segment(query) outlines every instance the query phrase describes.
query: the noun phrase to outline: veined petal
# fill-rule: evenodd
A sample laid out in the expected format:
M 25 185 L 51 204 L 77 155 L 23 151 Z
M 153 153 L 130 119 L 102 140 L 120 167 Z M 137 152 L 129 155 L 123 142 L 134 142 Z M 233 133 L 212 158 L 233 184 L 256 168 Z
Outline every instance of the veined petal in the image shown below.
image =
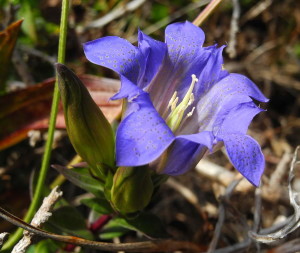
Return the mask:
M 140 94 L 144 92 L 140 89 L 140 88 L 125 77 L 126 76 L 121 75 L 120 77 L 121 81 L 121 87 L 119 91 L 112 97 L 111 98 L 112 100 L 116 100 L 124 98 L 131 99 L 134 97 L 138 96 Z
M 237 133 L 246 134 L 247 131 L 250 124 L 252 120 L 256 115 L 264 110 L 258 107 L 251 100 L 251 102 L 239 104 L 228 113 L 222 123 L 221 123 L 217 133 L 215 134 L 219 134 L 221 135 L 229 133 Z
M 210 149 L 210 151 L 213 147 L 214 137 L 213 133 L 208 131 L 203 131 L 205 132 L 195 133 L 197 134 L 181 135 L 177 136 L 176 139 L 184 139 L 191 142 L 203 145 Z
M 235 74 L 229 74 L 211 87 L 208 91 L 201 96 L 196 106 L 195 111 L 192 116 L 184 122 L 178 134 L 194 133 L 204 131 L 212 131 L 216 132 L 220 126 L 220 122 L 222 122 L 230 111 L 232 109 L 240 104 L 244 103 L 251 102 L 253 98 L 259 101 L 265 102 L 269 101 L 260 91 L 255 84 L 243 75 Z
M 145 59 L 142 56 L 138 48 L 137 48 L 130 43 L 124 39 L 114 36 L 109 36 L 91 41 L 84 44 L 84 52 L 88 60 L 94 63 L 111 69 L 124 76 L 128 79 L 134 83 L 137 83 L 138 77 L 141 69 L 143 69 L 145 63 Z
M 224 144 L 230 159 L 235 168 L 248 180 L 255 186 L 259 186 L 261 176 L 264 170 L 265 162 L 261 149 L 258 143 L 251 137 L 247 135 L 241 134 L 235 134 L 225 134 L 221 137 L 224 142 Z
M 206 51 L 210 53 L 210 55 L 207 61 L 205 66 L 198 77 L 198 83 L 200 84 L 195 87 L 194 94 L 196 99 L 200 97 L 203 93 L 207 92 L 213 85 L 223 78 L 229 74 L 226 70 L 223 70 L 223 60 L 222 53 L 225 46 L 221 46 L 220 48 L 217 48 L 217 44 L 213 46 L 205 48 Z
M 206 152 L 208 148 L 212 150 L 213 142 L 213 136 L 211 132 L 202 132 L 197 134 L 177 136 L 176 139 L 170 147 L 168 148 L 166 162 L 165 160 L 163 164 L 164 168 L 162 172 L 169 175 L 179 175 L 184 173 L 190 169 L 194 168 L 196 165 Z
M 189 60 L 194 58 L 198 53 L 199 50 L 202 46 L 205 39 L 205 35 L 203 31 L 198 27 L 187 21 L 183 23 L 175 23 L 168 25 L 165 31 L 165 38 L 168 48 L 169 55 L 172 62 L 175 67 L 178 63 L 178 61 L 185 61 L 188 63 Z
M 139 87 L 143 89 L 146 88 L 156 74 L 159 68 L 160 68 L 164 58 L 166 55 L 167 51 L 167 47 L 165 43 L 155 40 L 150 37 L 139 30 L 138 37 L 139 48 L 141 52 L 147 60 L 144 73 L 139 77 Z
M 222 96 L 229 95 L 233 95 L 237 96 L 243 94 L 241 95 L 246 95 L 251 97 L 261 102 L 268 102 L 269 100 L 262 93 L 258 88 L 250 79 L 243 75 L 234 73 L 232 73 L 227 76 L 218 82 L 212 89 L 217 89 L 216 93 L 217 92 L 221 92 Z
M 192 74 L 199 76 L 206 64 L 211 52 L 202 47 L 205 37 L 204 32 L 198 27 L 189 22 L 183 23 L 175 23 L 168 26 L 165 32 L 165 38 L 168 49 L 168 54 L 164 59 L 162 66 L 155 77 L 149 85 L 148 91 L 151 95 L 152 100 L 156 108 L 161 115 L 165 115 L 168 103 L 175 90 L 180 101 L 185 95 L 190 86 L 192 80 L 191 76 Z
M 150 163 L 151 162 L 159 157 L 173 141 L 175 137 L 170 129 L 154 108 L 148 94 L 144 92 L 134 99 L 131 103 L 136 104 L 136 111 L 132 111 L 120 124 L 117 132 L 116 143 L 116 157 L 118 166 L 138 166 Z

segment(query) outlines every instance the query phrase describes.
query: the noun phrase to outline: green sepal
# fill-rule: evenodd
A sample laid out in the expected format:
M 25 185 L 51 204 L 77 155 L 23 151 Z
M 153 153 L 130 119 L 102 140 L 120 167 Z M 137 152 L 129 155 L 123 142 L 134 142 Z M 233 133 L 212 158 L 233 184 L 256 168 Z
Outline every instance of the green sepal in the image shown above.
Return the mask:
M 114 173 L 110 170 L 109 170 L 106 177 L 104 188 L 104 194 L 105 198 L 109 201 L 111 201 L 111 191 L 113 184 Z
M 149 203 L 152 197 L 154 187 L 151 178 L 151 171 L 148 167 L 144 166 L 142 167 L 119 167 L 116 172 L 113 179 L 113 185 L 111 191 L 111 201 L 114 208 L 119 212 L 125 215 L 143 210 Z
M 81 81 L 72 71 L 62 64 L 56 64 L 56 68 L 58 73 L 59 87 L 60 90 L 66 124 L 67 131 L 71 142 L 76 151 L 90 166 L 93 174 L 102 179 L 106 177 L 108 168 L 114 168 L 115 164 L 114 146 L 115 146 L 114 134 L 109 123 L 95 102 L 94 102 L 87 89 Z

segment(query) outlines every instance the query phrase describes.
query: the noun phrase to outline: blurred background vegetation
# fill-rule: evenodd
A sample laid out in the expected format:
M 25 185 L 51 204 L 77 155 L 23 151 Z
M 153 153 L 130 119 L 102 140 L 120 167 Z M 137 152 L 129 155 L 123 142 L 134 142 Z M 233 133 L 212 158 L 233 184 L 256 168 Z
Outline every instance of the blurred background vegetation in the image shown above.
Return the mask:
M 216 43 L 220 45 L 227 44 L 224 56 L 226 69 L 246 75 L 256 83 L 271 101 L 266 105 L 261 105 L 268 111 L 259 115 L 251 126 L 250 133 L 261 145 L 266 158 L 266 167 L 263 183 L 268 186 L 272 174 L 285 153 L 292 153 L 296 146 L 300 144 L 300 17 L 300 1 L 290 0 L 224 0 L 201 26 L 206 35 L 205 46 Z M 67 43 L 66 62 L 76 73 L 117 78 L 111 71 L 89 63 L 83 55 L 82 43 L 104 36 L 113 35 L 122 37 L 135 43 L 138 28 L 159 40 L 164 40 L 164 29 L 169 23 L 187 20 L 193 21 L 208 1 L 166 0 L 73 0 L 71 6 Z M 61 7 L 61 0 L 0 0 L 0 31 L 4 29 L 17 20 L 24 19 L 12 57 L 0 67 L 8 70 L 7 79 L 1 81 L 6 83 L 6 93 L 35 85 L 55 76 L 53 65 L 56 61 Z M 197 195 L 198 201 L 208 216 L 207 221 L 202 220 L 192 204 L 187 202 L 178 192 L 168 185 L 164 186 L 156 209 L 167 225 L 173 236 L 188 239 L 202 243 L 205 249 L 210 242 L 218 216 L 208 209 L 209 204 L 217 210 L 220 191 L 212 178 L 207 179 L 194 171 L 178 178 L 178 183 L 184 184 Z M 26 139 L 19 143 L 0 152 L 0 205 L 7 208 L 20 217 L 24 214 L 30 200 L 28 185 L 33 171 L 39 168 L 44 139 L 42 134 L 33 147 Z M 284 171 L 278 182 L 278 194 L 274 197 L 263 197 L 262 227 L 269 227 L 281 216 L 290 214 L 292 210 L 286 197 L 287 171 Z M 248 223 L 253 217 L 253 190 L 236 193 L 230 203 Z M 52 163 L 66 164 L 75 154 L 63 131 L 55 144 Z M 229 220 L 221 240 L 223 246 L 240 242 L 239 235 L 241 228 L 233 225 L 235 221 Z M 211 161 L 233 171 L 232 167 L 221 151 L 210 157 Z M 68 185 L 65 195 L 71 199 L 75 190 Z M 7 231 L 13 228 L 7 223 L 0 224 L 0 231 Z M 299 235 L 299 230 L 286 240 L 288 242 Z M 49 177 L 53 179 L 57 174 L 52 170 Z M 238 32 L 234 32 L 234 25 L 238 26 Z M 203 224 L 210 225 L 204 229 Z

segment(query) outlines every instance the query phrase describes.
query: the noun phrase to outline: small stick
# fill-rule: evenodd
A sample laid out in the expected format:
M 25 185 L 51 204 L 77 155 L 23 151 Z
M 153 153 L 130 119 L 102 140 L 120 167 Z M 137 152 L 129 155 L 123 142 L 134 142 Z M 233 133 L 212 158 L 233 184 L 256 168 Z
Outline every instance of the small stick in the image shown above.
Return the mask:
M 166 184 L 177 191 L 178 192 L 190 203 L 194 206 L 200 215 L 204 220 L 207 218 L 203 211 L 202 207 L 200 205 L 197 197 L 191 190 L 180 183 L 172 178 L 169 178 Z
M 193 22 L 194 25 L 198 26 L 202 25 L 202 24 L 204 21 L 213 11 L 221 2 L 223 0 L 212 0 L 205 8 L 196 18 Z
M 126 12 L 133 11 L 143 5 L 146 1 L 147 0 L 133 0 L 124 6 L 118 7 L 113 10 L 104 16 L 94 21 L 87 25 L 85 29 L 94 28 L 100 29 L 102 27 L 114 20 L 120 17 L 126 13 Z
M 169 239 L 165 240 L 157 240 L 140 242 L 130 243 L 119 243 L 121 244 L 112 243 L 100 242 L 88 240 L 78 237 L 72 236 L 65 236 L 52 233 L 46 231 L 35 227 L 27 223 L 3 209 L 0 206 L 0 217 L 19 227 L 20 227 L 38 236 L 51 239 L 58 241 L 77 245 L 100 250 L 105 251 L 109 251 L 113 252 L 118 251 L 143 252 L 163 252 L 174 251 L 179 250 L 191 252 L 201 252 L 201 247 L 196 244 L 192 242 L 182 241 L 177 241 Z
M 8 238 L 9 233 L 5 232 L 1 233 L 0 234 L 0 249 L 1 249 L 4 243 Z
M 222 228 L 225 220 L 226 215 L 225 212 L 225 207 L 224 202 L 229 200 L 230 197 L 233 192 L 237 186 L 241 181 L 241 178 L 240 180 L 236 180 L 234 181 L 226 188 L 225 195 L 220 198 L 219 213 L 218 221 L 216 225 L 213 238 L 211 242 L 210 243 L 207 253 L 210 253 L 215 252 L 221 233 Z
M 49 219 L 52 214 L 51 211 L 54 205 L 58 199 L 62 196 L 62 192 L 58 190 L 58 187 L 55 187 L 51 192 L 48 197 L 44 198 L 42 205 L 34 216 L 31 222 L 31 225 L 38 228 Z M 32 244 L 32 240 L 35 234 L 31 232 L 25 231 L 24 231 L 23 235 L 24 235 L 22 239 L 15 245 L 12 251 L 12 253 L 21 253 L 25 252 L 28 247 Z
M 233 8 L 233 10 L 231 22 L 230 36 L 228 46 L 226 50 L 229 55 L 230 58 L 235 58 L 237 54 L 236 49 L 236 34 L 237 34 L 239 30 L 239 26 L 238 24 L 240 16 L 240 11 L 241 13 L 240 7 L 239 0 L 232 0 Z

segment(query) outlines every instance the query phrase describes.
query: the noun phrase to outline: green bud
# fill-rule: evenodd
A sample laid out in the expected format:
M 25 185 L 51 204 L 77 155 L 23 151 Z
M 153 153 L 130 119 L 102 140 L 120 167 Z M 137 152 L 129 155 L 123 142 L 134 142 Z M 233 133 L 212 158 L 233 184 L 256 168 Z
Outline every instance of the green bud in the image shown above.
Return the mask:
M 56 64 L 56 67 L 58 74 L 59 87 L 63 106 L 67 131 L 71 142 L 76 151 L 89 165 L 93 174 L 98 177 L 104 179 L 109 168 L 113 168 L 115 164 L 114 139 L 114 135 L 111 126 L 95 102 L 94 102 L 87 89 L 81 81 L 72 71 L 62 64 Z
M 113 179 L 113 185 L 111 191 L 111 200 L 112 204 L 116 210 L 123 214 L 128 214 L 140 211 L 144 209 L 149 203 L 152 197 L 153 191 L 153 184 L 151 178 L 151 172 L 149 168 L 144 166 L 145 167 L 119 167 L 116 172 Z

